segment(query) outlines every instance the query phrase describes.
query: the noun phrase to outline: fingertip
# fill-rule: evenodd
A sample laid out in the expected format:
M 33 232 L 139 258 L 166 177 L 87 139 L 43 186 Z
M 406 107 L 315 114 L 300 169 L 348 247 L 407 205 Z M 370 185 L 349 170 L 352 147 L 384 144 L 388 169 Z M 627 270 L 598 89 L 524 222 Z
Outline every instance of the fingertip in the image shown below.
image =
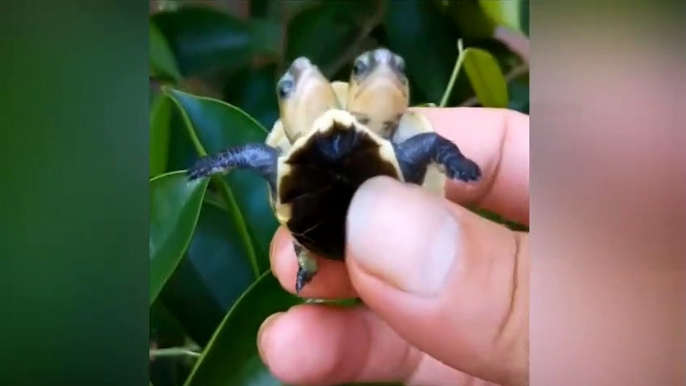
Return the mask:
M 336 310 L 330 308 L 308 305 L 300 305 L 292 308 L 286 313 L 273 320 L 265 327 L 260 337 L 260 355 L 272 374 L 278 379 L 287 384 L 314 384 L 328 381 L 331 373 L 337 370 L 340 365 L 341 354 L 338 342 L 345 342 L 344 336 L 340 336 L 346 329 L 342 322 L 351 318 L 341 318 Z
M 357 295 L 350 282 L 345 264 L 340 261 L 335 261 L 317 258 L 318 271 L 312 281 L 305 286 L 298 295 L 302 297 L 334 300 L 346 298 L 353 298 Z M 274 235 L 270 249 L 270 262 L 273 273 L 282 287 L 290 293 L 295 294 L 295 285 L 298 266 L 291 234 L 286 227 L 280 226 Z
M 265 354 L 265 345 L 268 345 L 269 340 L 268 335 L 271 330 L 271 326 L 285 313 L 283 312 L 278 312 L 273 314 L 264 320 L 258 331 L 257 337 L 257 341 L 258 351 L 264 362 L 268 366 L 267 356 Z

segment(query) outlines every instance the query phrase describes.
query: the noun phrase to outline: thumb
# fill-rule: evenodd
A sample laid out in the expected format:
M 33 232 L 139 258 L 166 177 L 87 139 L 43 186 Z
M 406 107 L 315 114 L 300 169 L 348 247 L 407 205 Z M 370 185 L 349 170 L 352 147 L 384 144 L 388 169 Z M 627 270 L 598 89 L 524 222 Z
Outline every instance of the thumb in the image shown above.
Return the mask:
M 528 384 L 528 239 L 525 234 L 517 233 L 459 207 L 416 186 L 403 184 L 383 176 L 366 181 L 354 196 L 348 216 L 348 270 L 353 286 L 366 305 L 414 347 L 456 369 L 488 381 L 504 384 Z

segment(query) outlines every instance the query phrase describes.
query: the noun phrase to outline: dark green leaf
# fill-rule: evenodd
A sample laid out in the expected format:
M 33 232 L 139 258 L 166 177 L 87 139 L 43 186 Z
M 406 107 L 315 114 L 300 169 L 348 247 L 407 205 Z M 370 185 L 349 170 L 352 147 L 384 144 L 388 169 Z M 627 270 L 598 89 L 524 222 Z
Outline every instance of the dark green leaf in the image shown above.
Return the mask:
M 177 81 L 181 78 L 176 62 L 176 60 L 170 48 L 166 39 L 155 24 L 151 23 L 149 31 L 150 59 L 149 57 L 151 71 L 151 75 L 156 78 L 169 79 Z
M 385 29 L 389 44 L 391 50 L 404 57 L 406 64 L 407 72 L 413 86 L 411 95 L 421 91 L 423 100 L 412 99 L 411 103 L 440 102 L 451 75 L 457 57 L 456 46 L 457 41 L 460 36 L 452 20 L 441 12 L 434 2 L 419 0 L 404 0 L 402 1 L 389 1 L 385 21 Z M 452 93 L 447 105 L 449 106 L 462 101 L 470 97 L 471 90 L 466 79 L 458 77 Z
M 447 6 L 447 13 L 451 15 L 462 35 L 462 39 L 478 38 L 476 39 L 493 37 L 496 26 L 496 24 L 486 13 L 479 3 L 480 0 L 461 0 L 459 1 L 450 1 Z M 506 2 L 510 0 L 501 1 L 497 0 L 485 0 L 493 3 Z
M 286 54 L 285 60 L 289 62 L 300 56 L 306 56 L 320 67 L 323 73 L 330 77 L 340 68 L 352 61 L 353 57 L 360 52 L 366 30 L 370 32 L 379 16 L 381 1 L 352 1 L 330 0 L 320 2 L 301 11 L 294 16 L 288 24 Z
M 150 336 L 158 348 L 163 347 L 170 347 L 183 345 L 185 341 L 185 333 L 182 326 L 158 298 L 153 303 L 150 307 Z
M 494 57 L 484 50 L 472 48 L 468 48 L 463 51 L 463 61 L 462 65 L 476 95 L 480 103 L 484 107 L 499 107 L 503 108 L 507 107 L 509 101 L 506 81 Z
M 527 232 L 529 231 L 529 227 L 523 224 L 518 223 L 507 219 L 494 212 L 490 211 L 486 209 L 477 208 L 473 206 L 468 206 L 468 209 L 480 216 L 495 222 L 502 224 L 510 229 L 514 231 Z
M 151 304 L 172 274 L 188 245 L 194 230 L 199 214 L 202 201 L 208 181 L 202 180 L 188 181 L 184 172 L 175 172 L 154 177 L 150 182 L 151 196 L 149 247 L 150 249 L 150 291 L 149 300 Z
M 526 1 L 520 0 L 497 1 L 489 0 L 480 0 L 479 3 L 484 12 L 495 24 L 507 27 L 518 31 L 522 31 L 521 19 L 522 7 Z
M 174 11 L 167 11 L 156 13 L 151 17 L 152 23 L 158 27 L 167 40 L 174 54 L 181 73 L 185 77 L 202 74 L 215 70 L 224 69 L 236 69 L 248 64 L 252 56 L 254 40 L 248 23 L 238 19 L 231 15 L 212 8 L 199 6 L 186 6 Z
M 267 182 L 250 170 L 235 170 L 218 180 L 223 182 L 220 188 L 240 232 L 241 238 L 248 248 L 248 252 L 256 274 L 260 274 L 269 268 L 269 259 L 268 252 L 270 243 L 278 224 L 271 208 Z M 186 117 L 188 126 L 200 153 L 214 154 L 227 148 L 253 142 L 264 142 L 268 131 L 252 118 L 236 107 L 214 99 L 196 96 L 176 90 L 169 90 L 169 94 L 175 101 Z
M 150 148 L 149 161 L 150 175 L 154 176 L 165 172 L 167 167 L 170 131 L 171 111 L 172 104 L 168 97 L 161 95 L 157 95 L 153 101 L 151 108 L 150 119 Z
M 155 343 L 156 348 L 176 347 L 183 346 L 186 341 L 186 336 L 179 322 L 169 312 L 164 306 L 159 298 L 151 305 L 150 318 L 151 336 Z M 184 361 L 177 358 L 162 357 L 151 361 L 149 368 L 150 378 L 157 386 L 175 386 L 182 385 L 184 380 L 192 368 L 192 366 L 188 366 Z
M 198 154 L 191 137 L 190 136 L 182 112 L 177 108 L 170 109 L 170 128 L 169 151 L 167 166 L 167 172 L 178 170 L 183 170 L 187 169 L 196 161 Z
M 237 236 L 239 232 L 232 221 L 228 211 L 215 205 L 206 203 L 203 207 L 192 239 L 187 251 L 188 260 L 199 275 L 212 296 L 212 300 L 218 305 L 224 314 L 232 307 L 235 302 L 256 279 L 246 258 L 247 252 L 245 247 Z
M 205 346 L 224 316 L 239 297 L 255 279 L 245 248 L 239 237 L 239 233 L 229 213 L 224 209 L 206 201 L 203 205 L 194 233 L 186 254 L 160 295 L 161 299 L 179 321 L 192 339 L 201 346 Z
M 253 284 L 227 315 L 209 344 L 204 351 L 196 367 L 187 380 L 186 386 L 197 386 L 230 385 L 234 386 L 249 385 L 282 385 L 269 372 L 260 359 L 257 348 L 257 333 L 262 322 L 273 313 L 284 311 L 297 304 L 302 300 L 285 291 L 271 272 L 265 272 L 257 282 Z
M 522 28 L 521 29 L 523 33 L 527 36 L 529 36 L 529 21 L 530 17 L 529 0 L 522 0 L 523 2 L 521 11 L 520 16 L 520 23 Z
M 510 97 L 510 101 L 508 105 L 508 108 L 527 114 L 529 114 L 529 103 L 530 99 L 529 94 L 529 90 L 528 77 L 522 77 L 524 78 L 512 80 L 508 84 L 508 93 Z
M 253 39 L 252 48 L 254 53 L 273 55 L 278 55 L 281 53 L 282 39 L 282 25 L 276 21 L 272 21 L 256 19 L 250 19 L 248 26 Z
M 231 104 L 239 107 L 265 127 L 270 128 L 279 117 L 278 104 L 275 88 L 278 76 L 276 63 L 253 69 L 245 69 L 238 72 L 228 81 L 224 93 L 225 101 Z

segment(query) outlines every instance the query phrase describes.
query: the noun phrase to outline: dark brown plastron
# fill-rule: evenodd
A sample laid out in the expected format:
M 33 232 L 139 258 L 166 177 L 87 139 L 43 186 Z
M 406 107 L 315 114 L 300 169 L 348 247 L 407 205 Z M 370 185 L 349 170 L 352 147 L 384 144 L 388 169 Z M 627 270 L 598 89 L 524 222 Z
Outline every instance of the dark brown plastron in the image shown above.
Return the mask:
M 303 146 L 292 153 L 288 161 L 292 168 L 290 173 L 281 180 L 279 194 L 282 203 L 291 205 L 291 218 L 287 224 L 297 241 L 314 254 L 333 260 L 342 260 L 344 256 L 346 215 L 353 195 L 357 189 L 363 182 L 372 177 L 382 175 L 399 178 L 395 166 L 381 157 L 379 146 L 367 133 L 358 131 L 353 126 L 347 127 L 337 122 L 328 131 L 313 134 Z

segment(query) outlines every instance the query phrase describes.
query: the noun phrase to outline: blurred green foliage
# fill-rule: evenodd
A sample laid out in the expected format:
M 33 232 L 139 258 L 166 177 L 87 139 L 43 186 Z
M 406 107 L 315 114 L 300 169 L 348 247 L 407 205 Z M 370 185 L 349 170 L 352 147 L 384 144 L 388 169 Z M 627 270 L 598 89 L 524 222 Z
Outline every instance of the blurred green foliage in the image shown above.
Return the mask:
M 411 87 L 411 104 L 463 105 L 511 108 L 528 114 L 528 62 L 493 34 L 497 26 L 507 26 L 528 36 L 528 5 L 526 1 L 460 0 L 382 0 L 358 1 L 280 0 L 220 1 L 198 4 L 188 0 L 153 1 L 150 22 L 150 73 L 152 97 L 150 107 L 150 170 L 151 204 L 150 255 L 151 353 L 151 381 L 155 386 L 188 385 L 279 385 L 259 359 L 255 337 L 263 319 L 302 301 L 283 290 L 269 270 L 269 245 L 277 224 L 269 206 L 267 185 L 250 171 L 237 171 L 190 184 L 185 181 L 183 172 L 198 156 L 248 142 L 262 142 L 279 114 L 274 85 L 291 61 L 298 56 L 309 56 L 331 80 L 347 80 L 354 57 L 369 49 L 384 45 L 405 58 Z M 163 355 L 161 349 L 180 346 L 200 355 Z M 490 218 L 505 222 L 494 214 L 482 213 Z

